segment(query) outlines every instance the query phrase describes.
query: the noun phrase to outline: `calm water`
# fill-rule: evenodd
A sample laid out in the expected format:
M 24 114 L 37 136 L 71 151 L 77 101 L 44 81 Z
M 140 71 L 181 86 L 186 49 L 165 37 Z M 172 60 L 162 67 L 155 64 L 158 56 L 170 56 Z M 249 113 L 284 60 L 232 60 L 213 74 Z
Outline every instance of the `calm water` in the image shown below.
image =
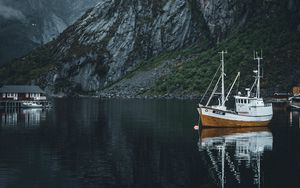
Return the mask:
M 97 187 L 108 188 L 139 187 L 152 188 L 169 187 L 173 188 L 184 187 L 300 187 L 300 143 L 299 116 L 297 112 L 289 112 L 277 107 L 273 123 L 269 129 L 235 129 L 203 130 L 199 133 L 193 130 L 193 125 L 197 123 L 198 115 L 195 109 L 198 101 L 160 100 L 135 100 L 59 99 L 54 102 L 54 108 L 50 110 L 26 110 L 1 112 L 0 147 L 0 187 L 56 187 Z

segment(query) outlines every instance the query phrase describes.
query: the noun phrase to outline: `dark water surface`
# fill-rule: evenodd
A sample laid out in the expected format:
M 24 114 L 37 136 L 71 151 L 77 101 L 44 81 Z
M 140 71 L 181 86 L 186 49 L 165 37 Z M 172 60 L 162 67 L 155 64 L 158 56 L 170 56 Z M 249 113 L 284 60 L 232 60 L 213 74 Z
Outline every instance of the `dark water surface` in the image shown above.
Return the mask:
M 87 99 L 59 99 L 54 102 L 55 107 L 50 110 L 27 109 L 16 111 L 1 112 L 0 147 L 0 187 L 20 187 L 24 188 L 39 187 L 75 187 L 87 187 L 116 188 L 131 187 L 152 188 L 169 187 L 174 188 L 185 187 L 189 188 L 198 187 L 300 187 L 300 143 L 299 116 L 298 112 L 291 112 L 278 108 L 272 124 L 269 129 L 209 130 L 203 130 L 199 133 L 193 130 L 193 125 L 197 123 L 196 101 L 164 100 L 109 100 Z

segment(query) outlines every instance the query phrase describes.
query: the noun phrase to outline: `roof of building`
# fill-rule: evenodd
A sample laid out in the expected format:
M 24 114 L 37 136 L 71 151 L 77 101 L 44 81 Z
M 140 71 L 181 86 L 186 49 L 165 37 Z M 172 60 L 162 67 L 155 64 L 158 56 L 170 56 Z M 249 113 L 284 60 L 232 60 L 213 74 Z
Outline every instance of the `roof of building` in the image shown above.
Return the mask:
M 0 88 L 0 93 L 45 93 L 39 86 L 31 85 L 7 85 Z

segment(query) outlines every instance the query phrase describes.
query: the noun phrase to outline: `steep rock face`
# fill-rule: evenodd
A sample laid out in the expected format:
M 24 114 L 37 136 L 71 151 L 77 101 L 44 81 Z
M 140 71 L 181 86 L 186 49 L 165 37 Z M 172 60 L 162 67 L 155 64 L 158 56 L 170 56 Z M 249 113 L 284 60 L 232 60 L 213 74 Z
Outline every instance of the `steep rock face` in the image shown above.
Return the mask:
M 79 87 L 84 91 L 93 91 L 106 86 L 118 80 L 129 71 L 133 69 L 144 60 L 152 57 L 162 52 L 169 51 L 193 44 L 199 39 L 206 37 L 197 26 L 202 19 L 193 17 L 193 11 L 199 11 L 198 7 L 192 7 L 191 2 L 184 0 L 170 0 L 158 1 L 154 0 L 140 1 L 113 1 L 107 0 L 100 3 L 92 10 L 85 14 L 85 16 L 64 32 L 58 39 L 57 44 L 54 48 L 58 49 L 56 56 L 61 57 L 62 66 L 57 73 L 62 80 L 67 80 L 73 84 L 73 87 Z
M 35 71 L 27 82 L 35 81 L 44 86 L 51 92 L 64 92 L 66 93 L 74 91 L 92 92 L 100 90 L 116 82 L 124 77 L 129 72 L 133 70 L 143 62 L 162 53 L 184 48 L 190 46 L 205 46 L 210 45 L 216 41 L 222 35 L 245 22 L 248 16 L 248 11 L 251 11 L 249 6 L 252 1 L 242 2 L 235 0 L 225 1 L 209 0 L 106 0 L 102 0 L 92 9 L 91 9 L 74 24 L 66 29 L 59 37 L 41 50 L 37 50 L 27 57 L 20 60 L 23 63 L 29 63 L 33 61 L 37 64 L 41 61 L 46 62 L 47 65 L 51 64 L 52 69 L 42 76 L 40 76 L 40 71 Z
M 0 47 L 0 63 L 4 63 L 7 62 L 13 58 L 20 56 L 38 46 L 47 43 L 61 33 L 65 29 L 83 15 L 88 8 L 92 7 L 102 0 L 84 0 L 86 1 L 77 0 L 73 1 L 69 0 L 55 0 L 51 1 L 45 0 L 17 0 L 13 1 L 7 0 L 0 0 L 0 38 L 1 42 Z
M 198 0 L 204 18 L 211 33 L 214 37 L 220 38 L 220 37 L 224 38 L 224 34 L 228 31 L 236 29 L 231 26 L 236 26 L 243 25 L 247 19 L 252 10 L 251 8 L 251 4 L 254 4 L 252 0 L 248 1 L 232 0 Z

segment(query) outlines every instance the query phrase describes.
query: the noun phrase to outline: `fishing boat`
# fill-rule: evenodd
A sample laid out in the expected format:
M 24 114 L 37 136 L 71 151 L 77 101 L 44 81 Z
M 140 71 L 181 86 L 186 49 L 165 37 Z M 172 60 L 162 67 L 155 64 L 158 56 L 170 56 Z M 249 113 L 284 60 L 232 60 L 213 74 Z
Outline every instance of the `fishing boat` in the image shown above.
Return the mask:
M 272 118 L 273 114 L 272 105 L 271 103 L 265 103 L 263 99 L 260 94 L 260 84 L 261 72 L 260 61 L 263 59 L 261 54 L 259 57 L 258 52 L 254 53 L 254 58 L 257 62 L 257 70 L 254 70 L 255 76 L 255 80 L 251 88 L 246 88 L 246 95 L 244 96 L 239 92 L 234 97 L 235 109 L 230 109 L 225 105 L 235 84 L 240 76 L 240 72 L 237 73 L 237 75 L 228 92 L 225 95 L 225 88 L 224 84 L 225 80 L 224 63 L 224 56 L 227 52 L 223 51 L 218 53 L 222 54 L 221 55 L 221 64 L 218 69 L 208 88 L 205 93 L 210 90 L 209 89 L 221 67 L 221 73 L 206 104 L 205 105 L 200 103 L 197 109 L 199 113 L 202 126 L 205 127 L 256 127 L 267 126 L 270 122 Z M 220 95 L 218 105 L 210 105 L 212 98 L 216 95 Z M 217 94 L 218 86 L 221 79 L 221 92 Z M 256 92 L 251 92 L 255 89 L 256 87 Z M 203 99 L 206 94 L 204 94 Z

